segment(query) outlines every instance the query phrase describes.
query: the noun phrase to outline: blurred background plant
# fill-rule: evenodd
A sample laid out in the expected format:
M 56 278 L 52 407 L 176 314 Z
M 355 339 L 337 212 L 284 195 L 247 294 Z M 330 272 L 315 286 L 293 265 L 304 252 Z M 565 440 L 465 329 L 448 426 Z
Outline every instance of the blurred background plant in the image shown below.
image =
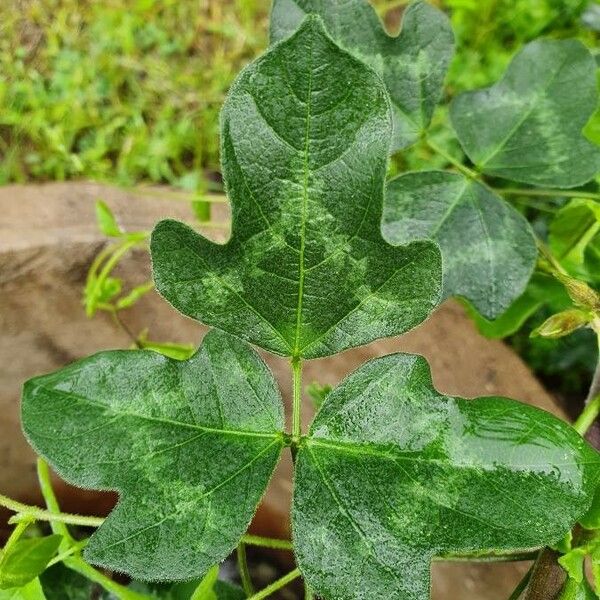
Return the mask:
M 230 83 L 241 68 L 266 47 L 270 0 L 4 0 L 0 5 L 0 184 L 76 179 L 91 179 L 131 187 L 142 183 L 167 184 L 188 193 L 200 221 L 210 220 L 210 195 L 221 191 L 219 168 L 219 111 Z M 450 14 L 457 39 L 457 52 L 447 80 L 446 100 L 463 91 L 496 82 L 519 47 L 538 37 L 577 38 L 597 52 L 600 23 L 600 3 L 585 0 L 431 0 Z M 507 338 L 538 374 L 558 392 L 568 396 L 581 396 L 597 358 L 593 332 L 584 329 L 561 339 L 530 338 L 530 333 L 552 314 L 568 308 L 570 300 L 560 284 L 536 275 L 527 291 L 501 321 L 491 324 L 475 318 L 483 334 Z M 594 201 L 557 197 L 536 198 L 514 195 L 514 203 L 527 216 L 541 238 L 550 240 L 550 246 L 567 272 L 597 287 L 590 274 L 600 266 L 600 224 Z M 127 285 L 111 274 L 128 249 L 146 245 L 145 232 L 130 234 L 112 231 L 113 242 L 90 271 L 84 301 L 90 317 L 100 308 L 117 316 L 150 289 L 151 285 L 123 292 Z M 445 166 L 446 160 L 422 143 L 394 157 L 391 172 Z M 459 160 L 465 159 L 448 123 L 446 101 L 437 110 L 429 135 Z M 392 32 L 398 30 L 405 0 L 373 0 L 374 5 Z M 600 111 L 585 128 L 588 136 L 600 143 Z M 597 194 L 598 182 L 586 188 Z M 145 343 L 135 332 L 136 344 Z

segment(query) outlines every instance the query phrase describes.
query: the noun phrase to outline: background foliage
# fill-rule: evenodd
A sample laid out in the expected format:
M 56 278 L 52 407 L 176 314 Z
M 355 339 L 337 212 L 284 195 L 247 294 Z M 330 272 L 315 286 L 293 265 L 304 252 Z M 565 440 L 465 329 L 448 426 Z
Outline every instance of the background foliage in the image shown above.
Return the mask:
M 203 189 L 205 171 L 218 171 L 218 112 L 230 83 L 240 68 L 267 46 L 269 0 L 115 0 L 100 3 L 89 0 L 8 0 L 0 6 L 0 183 L 79 178 L 105 179 L 125 184 L 145 180 L 170 183 L 190 190 Z M 449 95 L 491 83 L 501 75 L 516 49 L 538 36 L 577 37 L 592 47 L 598 35 L 581 22 L 589 0 L 440 0 L 432 3 L 451 11 L 453 26 L 458 38 L 458 52 L 452 66 L 447 86 Z M 393 30 L 398 24 L 403 1 L 375 0 L 374 4 Z

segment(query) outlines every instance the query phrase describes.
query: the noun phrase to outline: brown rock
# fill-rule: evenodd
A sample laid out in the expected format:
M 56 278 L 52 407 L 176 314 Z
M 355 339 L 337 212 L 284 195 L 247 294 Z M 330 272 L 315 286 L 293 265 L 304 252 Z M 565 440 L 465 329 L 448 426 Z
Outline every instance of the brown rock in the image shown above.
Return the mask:
M 27 501 L 39 501 L 35 472 L 35 459 L 20 431 L 18 410 L 21 385 L 29 377 L 54 370 L 67 363 L 103 349 L 129 347 L 130 339 L 105 313 L 87 320 L 81 305 L 82 289 L 91 260 L 107 242 L 95 225 L 93 200 L 105 199 L 127 230 L 150 229 L 158 219 L 169 216 L 194 222 L 188 203 L 135 194 L 100 185 L 83 183 L 0 187 L 0 426 L 0 493 Z M 332 385 L 369 358 L 400 351 L 424 354 L 431 364 L 435 384 L 441 392 L 469 397 L 494 394 L 512 397 L 564 416 L 518 357 L 502 343 L 481 338 L 458 304 L 451 302 L 443 305 L 429 321 L 401 338 L 382 340 L 334 357 L 307 362 L 304 383 L 314 380 Z M 526 565 L 436 564 L 433 569 L 435 600 L 505 600 L 524 572 Z M 149 294 L 134 308 L 123 315 L 127 328 L 136 333 L 147 327 L 153 340 L 198 343 L 206 328 L 179 315 L 155 294 Z M 291 465 L 287 455 L 270 486 L 252 529 L 266 535 L 287 536 L 287 512 L 291 490 Z M 65 510 L 102 514 L 109 509 L 114 498 L 91 492 L 83 492 L 59 482 L 58 489 Z M 129 256 L 117 271 L 130 284 L 140 283 L 149 278 L 149 259 L 142 249 Z M 287 360 L 266 356 L 281 386 L 287 408 L 290 404 L 291 381 Z M 214 219 L 222 221 L 228 217 L 226 207 L 214 206 Z M 304 424 L 308 425 L 312 413 L 309 401 L 304 402 Z M 224 240 L 226 232 L 210 228 L 212 238 Z

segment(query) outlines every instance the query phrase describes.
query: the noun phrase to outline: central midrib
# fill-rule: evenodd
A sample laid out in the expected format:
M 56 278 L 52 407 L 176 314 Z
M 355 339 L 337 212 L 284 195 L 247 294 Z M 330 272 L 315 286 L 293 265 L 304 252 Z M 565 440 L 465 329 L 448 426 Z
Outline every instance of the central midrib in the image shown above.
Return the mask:
M 298 298 L 296 314 L 296 325 L 294 345 L 292 358 L 296 359 L 300 358 L 300 334 L 302 322 L 303 296 L 304 289 L 305 269 L 304 263 L 305 257 L 305 242 L 308 198 L 309 168 L 309 150 L 311 118 L 312 79 L 313 75 L 312 58 L 313 46 L 311 37 L 309 49 L 309 71 L 306 118 L 304 149 L 303 189 L 299 259 L 299 277 Z

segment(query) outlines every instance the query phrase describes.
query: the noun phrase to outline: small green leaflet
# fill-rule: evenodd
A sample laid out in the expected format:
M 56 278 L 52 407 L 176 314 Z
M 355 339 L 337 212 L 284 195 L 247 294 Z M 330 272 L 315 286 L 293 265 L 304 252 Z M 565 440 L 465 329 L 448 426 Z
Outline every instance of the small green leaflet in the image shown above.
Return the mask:
M 124 233 L 120 227 L 110 207 L 102 200 L 98 200 L 95 204 L 96 217 L 99 228 L 103 234 L 109 237 L 121 237 Z
M 600 456 L 568 425 L 541 410 L 507 399 L 494 397 L 467 400 L 443 396 L 433 388 L 429 366 L 421 356 L 397 354 L 367 362 L 328 395 L 298 453 L 292 514 L 294 543 L 299 567 L 313 591 L 323 599 L 350 600 L 362 598 L 385 598 L 391 600 L 422 600 L 429 597 L 431 559 L 452 554 L 467 556 L 513 552 L 557 542 L 589 507 L 600 472 Z
M 443 171 L 426 171 L 403 174 L 388 183 L 384 205 L 382 228 L 384 238 L 393 244 L 402 244 L 421 239 L 431 239 L 438 242 L 442 251 L 444 275 L 444 297 L 461 296 L 467 299 L 486 317 L 492 319 L 504 312 L 525 289 L 535 266 L 537 250 L 534 238 L 526 219 L 487 187 L 460 174 Z
M 452 102 L 450 111 L 452 123 L 465 152 L 477 167 L 487 174 L 532 184 L 569 188 L 584 184 L 600 171 L 600 149 L 582 136 L 582 130 L 597 107 L 596 64 L 590 52 L 581 42 L 574 40 L 538 40 L 527 45 L 511 62 L 502 80 L 489 88 L 460 95 Z
M 600 249 L 600 204 L 596 201 L 577 198 L 572 200 L 556 213 L 550 225 L 548 241 L 551 250 L 554 256 L 571 275 L 591 282 L 600 281 L 600 274 L 597 268 L 599 263 L 594 254 L 594 249 Z
M 318 14 L 323 20 L 328 32 L 337 44 L 371 67 L 380 75 L 386 86 L 391 100 L 394 122 L 394 132 L 391 148 L 392 153 L 415 143 L 428 127 L 434 110 L 442 95 L 444 79 L 454 52 L 454 36 L 449 20 L 443 12 L 425 2 L 415 2 L 404 11 L 400 35 L 393 37 L 389 36 L 377 14 L 367 0 L 274 0 L 271 16 L 271 41 L 276 42 L 287 37 L 295 31 L 308 13 Z
M 22 587 L 40 575 L 57 551 L 62 539 L 61 535 L 51 535 L 44 537 L 22 538 L 17 541 L 7 550 L 2 551 L 0 555 L 0 589 L 7 589 L 13 587 Z
M 207 335 L 197 353 L 187 361 L 173 360 L 151 351 L 125 351 L 103 352 L 51 374 L 30 380 L 25 386 L 22 407 L 23 428 L 31 444 L 65 480 L 85 488 L 119 491 L 120 503 L 91 538 L 83 555 L 91 562 L 145 580 L 187 579 L 203 575 L 232 551 L 249 524 L 283 448 L 283 412 L 280 396 L 271 374 L 258 355 L 243 342 L 215 330 Z
M 39 580 L 37 578 L 24 586 L 5 590 L 0 589 L 0 600 L 47 600 Z
M 384 86 L 373 71 L 332 43 L 319 18 L 310 15 L 295 34 L 277 45 L 243 71 L 231 89 L 222 114 L 222 143 L 223 171 L 233 211 L 231 240 L 223 246 L 211 242 L 180 222 L 162 221 L 154 230 L 151 244 L 154 278 L 158 291 L 182 313 L 224 330 L 276 354 L 306 358 L 323 357 L 383 337 L 401 334 L 422 322 L 438 303 L 441 290 L 441 257 L 436 244 L 422 241 L 395 248 L 382 240 L 380 228 L 388 148 L 392 128 L 389 104 Z
M 598 596 L 594 592 L 587 580 L 585 579 L 579 582 L 569 578 L 566 583 L 557 600 L 598 600 Z

